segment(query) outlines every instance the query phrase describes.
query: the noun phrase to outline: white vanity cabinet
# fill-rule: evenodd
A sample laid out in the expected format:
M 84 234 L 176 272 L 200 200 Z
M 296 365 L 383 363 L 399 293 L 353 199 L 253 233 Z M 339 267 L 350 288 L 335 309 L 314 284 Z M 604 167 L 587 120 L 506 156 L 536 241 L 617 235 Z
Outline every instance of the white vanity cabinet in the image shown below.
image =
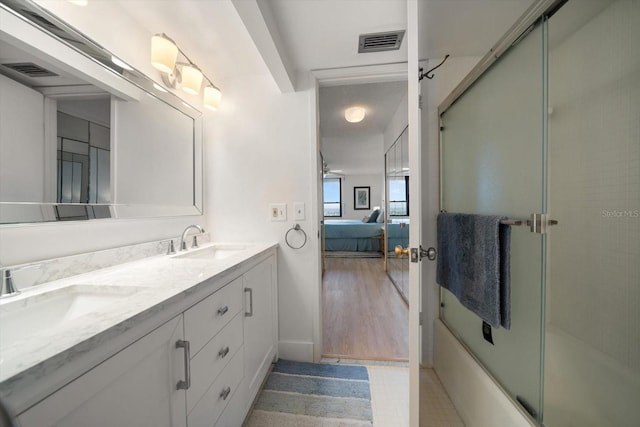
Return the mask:
M 154 427 L 240 427 L 276 355 L 277 337 L 277 276 L 275 255 L 270 255 L 244 269 L 239 269 L 236 278 L 196 303 L 181 309 L 175 317 L 69 383 L 18 416 L 22 427 L 43 427 L 54 426 L 77 427 L 145 426 Z
M 253 268 L 243 275 L 245 298 L 244 336 L 245 346 L 245 379 L 248 403 L 251 404 L 259 390 L 272 362 L 276 356 L 277 348 L 277 302 L 276 269 L 275 257 L 270 257 Z
M 41 427 L 50 426 L 83 427 L 143 426 L 154 427 L 186 427 L 185 391 L 177 389 L 178 382 L 185 379 L 184 348 L 176 348 L 176 342 L 183 339 L 183 322 L 181 314 L 118 353 L 67 385 L 19 416 L 20 426 L 25 427 Z

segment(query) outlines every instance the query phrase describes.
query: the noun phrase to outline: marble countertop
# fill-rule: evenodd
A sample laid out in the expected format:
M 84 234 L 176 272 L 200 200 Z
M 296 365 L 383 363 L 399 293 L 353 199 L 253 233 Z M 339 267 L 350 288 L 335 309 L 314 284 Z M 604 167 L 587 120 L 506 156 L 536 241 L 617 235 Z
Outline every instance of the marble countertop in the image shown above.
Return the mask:
M 19 413 L 144 335 L 177 315 L 196 302 L 219 289 L 240 273 L 254 260 L 275 250 L 278 244 L 272 243 L 243 244 L 243 249 L 222 259 L 183 258 L 178 256 L 159 255 L 74 276 L 30 288 L 18 296 L 2 301 L 0 308 L 9 300 L 16 301 L 38 294 L 74 285 L 104 287 L 117 287 L 126 293 L 126 297 L 64 322 L 58 326 L 48 326 L 44 324 L 32 334 L 3 340 L 2 326 L 0 324 L 0 398 L 9 404 L 15 412 Z M 211 246 L 223 246 L 217 243 L 202 245 L 201 250 Z

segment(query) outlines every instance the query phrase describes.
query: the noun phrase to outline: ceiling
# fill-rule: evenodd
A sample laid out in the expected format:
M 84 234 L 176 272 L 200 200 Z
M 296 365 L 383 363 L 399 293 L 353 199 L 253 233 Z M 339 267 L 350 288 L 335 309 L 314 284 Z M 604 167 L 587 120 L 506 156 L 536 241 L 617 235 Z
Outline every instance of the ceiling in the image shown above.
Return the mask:
M 405 0 L 285 0 L 232 0 L 242 19 L 268 66 L 274 59 L 272 54 L 277 53 L 277 60 L 295 87 L 297 75 L 302 71 L 407 62 L 407 43 L 405 38 L 400 49 L 395 51 L 358 54 L 358 38 L 360 34 L 407 29 L 407 4 Z M 420 0 L 420 59 L 440 58 L 447 54 L 453 56 L 483 56 L 526 10 L 535 0 Z M 251 18 L 246 6 L 253 1 L 256 5 L 254 12 L 264 18 L 259 22 Z M 266 50 L 264 38 L 271 38 L 272 44 Z M 266 27 L 267 32 L 256 30 L 260 25 Z
M 231 0 L 282 92 L 295 90 L 302 73 L 315 70 L 408 62 L 406 36 L 399 50 L 362 54 L 358 54 L 358 38 L 360 34 L 407 29 L 407 4 L 405 0 L 288 0 Z M 525 11 L 534 0 L 420 0 L 420 59 L 440 58 L 446 54 L 454 56 L 483 56 Z M 382 135 L 407 90 L 407 81 L 399 82 L 321 87 L 319 99 L 320 113 L 320 131 L 324 153 L 341 153 L 338 159 L 333 159 L 331 167 L 337 168 L 336 161 L 348 174 L 349 168 L 348 153 L 330 144 L 344 144 L 346 139 L 351 138 L 354 145 L 363 145 L 367 135 Z M 358 104 L 367 108 L 367 117 L 360 124 L 349 124 L 344 118 L 345 107 Z M 359 164 L 357 168 L 362 172 L 365 165 Z M 357 154 L 361 149 L 348 151 Z
M 407 14 L 406 1 L 396 0 L 270 0 L 269 5 L 282 40 L 282 45 L 290 60 L 295 73 L 310 70 L 407 61 L 406 41 L 403 41 L 401 49 L 393 51 L 358 54 L 358 38 L 360 34 L 400 30 L 406 30 Z
M 322 137 L 333 138 L 355 136 L 363 136 L 383 133 L 402 100 L 407 95 L 407 81 L 399 82 L 372 83 L 364 84 L 321 87 L 319 93 L 320 133 Z M 352 106 L 360 106 L 365 108 L 366 114 L 365 119 L 359 123 L 350 123 L 345 120 L 344 113 L 345 109 Z

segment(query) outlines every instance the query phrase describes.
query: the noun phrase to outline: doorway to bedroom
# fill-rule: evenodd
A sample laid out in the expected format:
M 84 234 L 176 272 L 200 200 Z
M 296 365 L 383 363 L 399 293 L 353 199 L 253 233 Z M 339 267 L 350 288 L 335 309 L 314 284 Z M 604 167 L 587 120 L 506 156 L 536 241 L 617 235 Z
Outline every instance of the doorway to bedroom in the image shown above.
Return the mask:
M 395 245 L 406 247 L 408 242 L 408 189 L 409 175 L 407 149 L 407 84 L 405 80 L 357 84 L 321 85 L 318 92 L 320 146 L 322 169 L 319 175 L 323 203 L 322 252 L 323 277 L 322 294 L 322 357 L 330 359 L 374 360 L 408 362 L 409 356 L 408 329 L 408 293 L 405 289 L 402 269 L 407 255 L 394 256 Z M 408 283 L 408 269 L 405 275 Z

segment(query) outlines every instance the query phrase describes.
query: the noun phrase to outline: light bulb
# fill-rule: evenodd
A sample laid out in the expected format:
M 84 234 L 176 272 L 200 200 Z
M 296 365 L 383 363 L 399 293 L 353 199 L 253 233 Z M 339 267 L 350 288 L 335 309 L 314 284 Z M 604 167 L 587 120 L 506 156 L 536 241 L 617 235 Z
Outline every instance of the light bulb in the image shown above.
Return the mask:
M 364 108 L 360 107 L 351 107 L 345 110 L 345 118 L 348 122 L 352 123 L 356 123 L 361 122 L 364 118 L 366 113 Z
M 181 72 L 182 78 L 181 85 L 183 90 L 188 93 L 193 95 L 197 95 L 200 90 L 203 78 L 203 74 L 195 64 L 189 64 L 183 66 Z
M 204 90 L 204 106 L 209 109 L 216 112 L 219 107 L 222 95 L 220 90 L 213 86 L 207 86 Z
M 164 73 L 172 73 L 175 67 L 178 54 L 178 47 L 174 42 L 163 34 L 155 34 L 151 40 L 151 63 L 155 68 Z

